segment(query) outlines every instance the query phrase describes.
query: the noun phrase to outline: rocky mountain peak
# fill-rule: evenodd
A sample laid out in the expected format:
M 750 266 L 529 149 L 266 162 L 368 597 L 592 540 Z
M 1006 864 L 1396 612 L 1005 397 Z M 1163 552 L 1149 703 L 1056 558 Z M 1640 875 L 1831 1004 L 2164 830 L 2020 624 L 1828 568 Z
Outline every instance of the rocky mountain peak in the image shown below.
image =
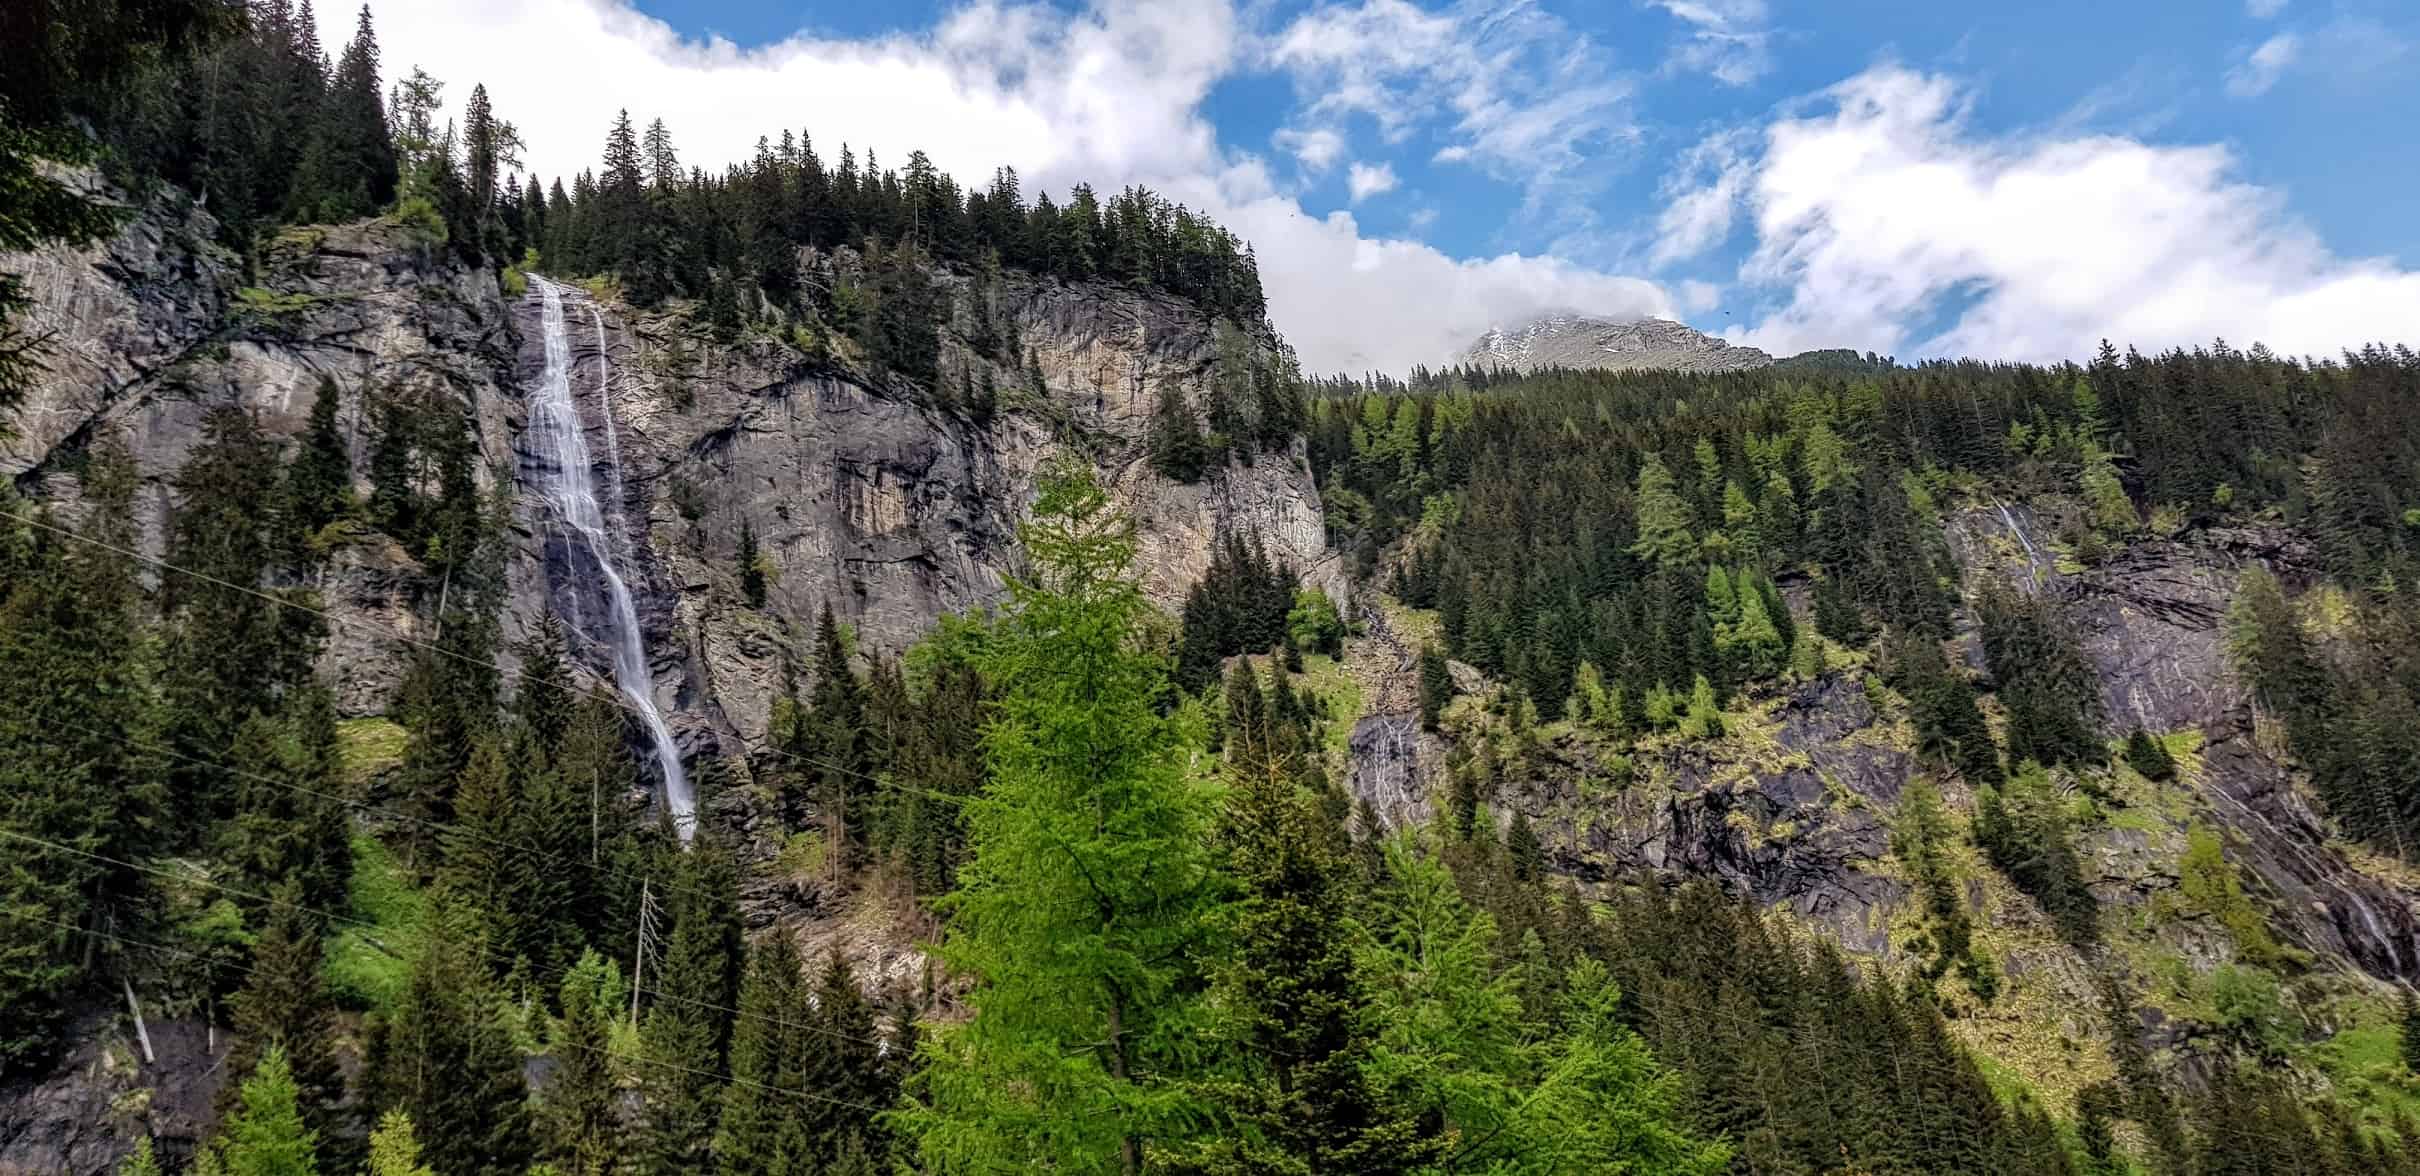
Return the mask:
M 1618 320 L 1571 314 L 1544 315 L 1516 329 L 1492 328 L 1477 339 L 1459 358 L 1463 364 L 1525 372 L 1554 367 L 1620 370 L 1672 370 L 1697 373 L 1733 371 L 1766 366 L 1774 360 L 1761 350 L 1733 345 L 1676 321 L 1653 318 Z

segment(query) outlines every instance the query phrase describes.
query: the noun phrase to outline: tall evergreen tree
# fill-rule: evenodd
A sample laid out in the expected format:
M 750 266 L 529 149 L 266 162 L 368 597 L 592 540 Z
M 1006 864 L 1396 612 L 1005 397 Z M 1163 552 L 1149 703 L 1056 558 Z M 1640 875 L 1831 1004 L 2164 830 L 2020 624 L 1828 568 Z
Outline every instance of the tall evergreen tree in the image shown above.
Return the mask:
M 807 1052 L 826 1047 L 792 1018 L 809 1003 L 801 996 L 802 966 L 789 936 L 777 931 L 757 944 L 749 954 L 730 1049 L 731 1084 L 724 1094 L 713 1146 L 716 1170 L 728 1176 L 772 1176 L 808 1169 L 785 1166 L 781 1143 L 785 1120 L 805 1112 L 790 1091 Z
M 1241 1073 L 1208 1081 L 1205 1095 L 1233 1124 L 1204 1145 L 1198 1166 L 1208 1173 L 1388 1173 L 1412 1170 L 1442 1153 L 1442 1142 L 1372 1078 L 1371 1047 L 1377 1028 L 1356 962 L 1347 864 L 1304 787 L 1299 745 L 1284 737 L 1265 708 L 1256 708 L 1227 735 L 1229 794 L 1222 839 L 1232 859 L 1240 900 L 1228 913 L 1227 949 L 1212 970 L 1212 1000 L 1219 1032 Z M 1252 696 L 1259 694 L 1247 670 L 1238 669 Z
M 728 851 L 702 830 L 688 852 L 682 855 L 670 903 L 670 935 L 661 966 L 653 974 L 633 976 L 643 995 L 655 998 L 645 1021 L 643 1049 L 650 1064 L 644 1076 L 645 1125 L 642 1164 L 651 1173 L 695 1172 L 709 1169 L 731 1024 L 726 1010 L 736 1006 L 743 940 L 738 920 L 735 867 Z
M 480 967 L 477 941 L 441 919 L 435 920 L 413 962 L 404 991 L 387 1015 L 374 1023 L 365 1052 L 364 1108 L 405 1113 L 424 1132 L 429 1165 L 441 1172 L 481 1176 L 522 1176 L 534 1151 L 520 1053 Z
M 1032 577 L 1012 584 L 1012 607 L 983 653 L 986 676 L 1002 688 L 985 740 L 995 784 L 968 809 L 973 858 L 963 870 L 941 956 L 958 972 L 978 979 L 966 997 L 974 1016 L 928 1040 L 919 1098 L 907 1114 L 928 1163 L 946 1168 L 1032 1166 L 1140 1172 L 1146 1147 L 1187 1134 L 1197 1106 L 1186 1081 L 1197 996 L 1187 955 L 1206 932 L 1207 905 L 1218 885 L 1207 847 L 1216 795 L 1186 779 L 1170 720 L 1157 709 L 1166 666 L 1132 641 L 1145 606 L 1133 579 L 1133 527 L 1113 513 L 1106 495 L 1082 473 L 1057 472 L 1047 481 L 1024 537 Z
M 314 1176 L 318 1171 L 316 1154 L 317 1134 L 306 1125 L 298 1103 L 298 1092 L 281 1045 L 268 1048 L 254 1072 L 242 1082 L 241 1107 L 226 1122 L 217 1161 L 227 1176 Z
M 167 826 L 162 762 L 144 750 L 158 741 L 158 712 L 149 684 L 151 659 L 138 622 L 141 594 L 131 564 L 109 549 L 132 547 L 132 465 L 122 446 L 112 440 L 96 448 L 87 465 L 85 491 L 95 510 L 79 530 L 108 547 L 69 543 L 46 531 L 18 525 L 20 516 L 59 526 L 47 511 L 23 516 L 13 495 L 0 489 L 0 793 L 0 837 L 9 847 L 0 871 L 0 1074 L 35 1065 L 48 1057 L 90 956 L 74 929 L 137 925 L 152 904 L 145 899 L 148 874 L 101 860 L 136 862 L 153 851 Z
M 334 1049 L 334 1010 L 321 975 L 322 958 L 319 920 L 299 907 L 300 886 L 290 881 L 277 888 L 262 931 L 253 946 L 252 965 L 232 1003 L 235 1040 L 224 1063 L 229 1074 L 251 1074 L 266 1051 L 278 1051 L 303 1118 L 321 1140 L 333 1140 L 345 1087 Z
M 535 1114 L 538 1153 L 567 1176 L 604 1176 L 619 1171 L 625 1159 L 611 1023 L 617 1013 L 623 988 L 617 966 L 590 949 L 565 973 L 559 992 L 560 1013 L 551 1024 L 546 1048 L 557 1068 L 540 1095 Z

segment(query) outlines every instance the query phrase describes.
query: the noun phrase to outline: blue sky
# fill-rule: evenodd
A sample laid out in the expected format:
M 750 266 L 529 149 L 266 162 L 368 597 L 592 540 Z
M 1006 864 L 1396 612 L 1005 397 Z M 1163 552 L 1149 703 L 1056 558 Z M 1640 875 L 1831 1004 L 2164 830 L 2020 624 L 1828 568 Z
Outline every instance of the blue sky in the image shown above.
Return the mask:
M 879 147 L 889 160 L 920 144 L 963 177 L 1007 161 L 1045 184 L 1146 182 L 1221 215 L 1260 246 L 1278 321 L 1314 367 L 1400 367 L 1441 358 L 1470 333 L 1547 309 L 1667 314 L 1778 352 L 1834 344 L 1900 354 L 2081 355 L 2104 333 L 2155 348 L 2223 336 L 2321 353 L 2420 323 L 2420 153 L 2395 111 L 2420 111 L 2420 5 L 2404 0 L 2059 0 L 1983 5 L 1895 0 L 906 0 L 416 0 L 374 0 L 392 69 L 408 59 L 462 85 L 482 77 L 531 140 L 530 165 L 542 172 L 580 167 L 613 106 L 661 110 L 692 162 L 717 163 L 787 125 Z M 483 58 L 473 25 L 543 27 L 579 80 L 551 82 L 544 51 Z

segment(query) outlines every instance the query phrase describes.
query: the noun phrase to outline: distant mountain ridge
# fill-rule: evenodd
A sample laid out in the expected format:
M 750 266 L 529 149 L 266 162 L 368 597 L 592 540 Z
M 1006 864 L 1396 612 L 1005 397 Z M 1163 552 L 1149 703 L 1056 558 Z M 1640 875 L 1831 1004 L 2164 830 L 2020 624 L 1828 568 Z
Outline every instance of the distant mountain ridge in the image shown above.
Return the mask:
M 1619 320 L 1569 314 L 1543 316 L 1515 329 L 1492 328 L 1477 339 L 1459 358 L 1464 365 L 1528 372 L 1551 368 L 1626 370 L 1668 370 L 1696 373 L 1715 373 L 1764 367 L 1775 362 L 1772 356 L 1754 347 L 1736 346 L 1678 322 L 1654 318 Z

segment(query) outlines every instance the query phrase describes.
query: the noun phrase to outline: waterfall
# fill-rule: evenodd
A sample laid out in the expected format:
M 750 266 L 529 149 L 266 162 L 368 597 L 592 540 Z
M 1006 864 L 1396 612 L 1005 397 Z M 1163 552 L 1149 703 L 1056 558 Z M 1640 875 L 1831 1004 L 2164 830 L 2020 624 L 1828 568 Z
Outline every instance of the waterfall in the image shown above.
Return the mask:
M 564 566 L 573 583 L 575 602 L 600 587 L 607 607 L 598 632 L 583 631 L 586 610 L 575 608 L 574 635 L 610 650 L 615 683 L 647 727 L 663 782 L 663 800 L 684 843 L 695 829 L 694 799 L 671 734 L 654 698 L 653 685 L 632 595 L 616 563 L 617 546 L 597 492 L 597 476 L 572 388 L 572 372 L 563 307 L 563 287 L 532 275 L 529 281 L 542 298 L 545 369 L 528 398 L 529 418 L 522 451 L 523 481 L 537 490 L 551 521 L 564 527 Z M 598 314 L 599 363 L 604 366 L 602 318 Z M 608 430 L 612 429 L 610 399 L 601 404 Z M 607 471 L 618 491 L 620 470 Z M 600 396 L 605 395 L 606 379 L 600 376 Z M 618 518 L 618 493 L 613 508 Z

